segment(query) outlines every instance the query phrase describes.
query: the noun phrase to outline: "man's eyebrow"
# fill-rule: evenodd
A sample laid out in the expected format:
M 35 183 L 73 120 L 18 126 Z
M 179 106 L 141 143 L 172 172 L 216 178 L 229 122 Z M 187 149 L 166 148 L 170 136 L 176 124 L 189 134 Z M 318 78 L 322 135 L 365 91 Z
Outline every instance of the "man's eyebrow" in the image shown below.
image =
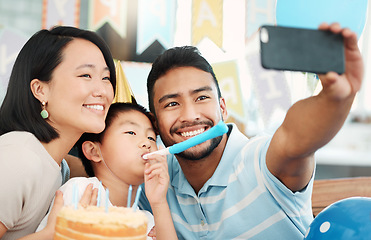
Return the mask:
M 199 87 L 201 88 L 194 89 L 190 91 L 190 94 L 194 94 L 205 91 L 212 91 L 213 89 L 209 86 L 205 86 L 203 87 Z M 172 94 L 170 94 L 164 95 L 164 96 L 160 98 L 158 102 L 160 103 L 168 99 L 170 99 L 175 98 L 180 96 L 180 94 L 176 93 Z
M 197 89 L 192 90 L 191 92 L 192 94 L 204 91 L 212 91 L 213 89 L 209 86 L 205 86 Z
M 174 94 L 170 94 L 164 95 L 164 96 L 160 98 L 158 102 L 160 103 L 168 99 L 176 98 L 176 97 L 180 96 L 180 95 L 176 93 Z

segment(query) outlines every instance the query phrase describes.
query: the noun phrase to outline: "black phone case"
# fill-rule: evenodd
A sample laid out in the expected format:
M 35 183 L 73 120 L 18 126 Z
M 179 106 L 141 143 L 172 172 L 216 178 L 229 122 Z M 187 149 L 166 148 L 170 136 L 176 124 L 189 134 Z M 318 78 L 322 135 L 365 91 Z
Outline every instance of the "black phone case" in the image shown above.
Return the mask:
M 344 73 L 344 54 L 343 37 L 339 34 L 334 34 L 328 31 L 305 29 L 275 26 L 263 25 L 260 30 L 261 63 L 264 68 L 269 69 L 297 71 L 316 73 L 326 73 L 330 71 L 336 72 L 340 74 Z

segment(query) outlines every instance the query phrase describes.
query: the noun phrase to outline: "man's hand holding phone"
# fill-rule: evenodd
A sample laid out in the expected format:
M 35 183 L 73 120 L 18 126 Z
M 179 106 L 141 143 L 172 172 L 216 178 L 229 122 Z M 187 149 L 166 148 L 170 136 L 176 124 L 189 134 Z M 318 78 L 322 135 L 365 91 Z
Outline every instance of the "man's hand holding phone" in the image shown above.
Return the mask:
M 269 69 L 309 72 L 318 74 L 327 95 L 331 95 L 336 99 L 342 99 L 353 96 L 360 90 L 364 70 L 362 57 L 357 44 L 357 37 L 356 33 L 347 28 L 342 28 L 338 23 L 328 24 L 324 23 L 319 26 L 318 30 L 270 26 L 265 25 L 261 27 L 260 33 L 261 51 L 261 62 L 263 67 Z

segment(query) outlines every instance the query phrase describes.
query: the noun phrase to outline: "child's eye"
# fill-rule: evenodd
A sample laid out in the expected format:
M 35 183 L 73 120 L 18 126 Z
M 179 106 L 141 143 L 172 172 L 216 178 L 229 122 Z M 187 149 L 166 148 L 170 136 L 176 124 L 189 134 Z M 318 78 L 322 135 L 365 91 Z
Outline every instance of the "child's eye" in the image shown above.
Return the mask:
M 110 77 L 108 76 L 106 77 L 104 77 L 103 80 L 107 80 L 110 81 Z
M 135 135 L 137 134 L 133 131 L 128 131 L 124 133 L 126 133 L 131 135 Z
M 152 137 L 148 137 L 149 140 L 156 142 L 156 139 Z

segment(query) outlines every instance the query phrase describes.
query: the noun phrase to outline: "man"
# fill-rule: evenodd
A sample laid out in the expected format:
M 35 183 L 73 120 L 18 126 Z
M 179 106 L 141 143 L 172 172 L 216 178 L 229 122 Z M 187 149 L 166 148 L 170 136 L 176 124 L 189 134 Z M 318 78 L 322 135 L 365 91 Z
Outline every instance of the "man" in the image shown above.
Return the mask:
M 322 24 L 319 29 L 342 34 L 344 39 L 346 71 L 342 76 L 332 72 L 319 76 L 324 87 L 320 94 L 295 103 L 289 110 L 283 123 L 272 137 L 264 136 L 247 139 L 233 124 L 229 124 L 229 132 L 221 137 L 210 140 L 189 149 L 179 154 L 168 157 L 170 184 L 167 196 L 177 234 L 180 239 L 302 239 L 313 218 L 311 207 L 311 197 L 315 167 L 314 152 L 329 142 L 341 128 L 349 112 L 355 96 L 361 85 L 363 74 L 363 61 L 357 45 L 357 35 L 348 29 L 342 29 L 339 24 Z M 168 50 L 156 59 L 149 74 L 147 84 L 150 109 L 154 116 L 164 146 L 170 146 L 206 131 L 221 120 L 227 118 L 227 111 L 225 101 L 221 95 L 216 78 L 210 65 L 199 53 L 195 47 L 181 47 Z M 142 198 L 141 207 L 148 209 L 145 199 Z

